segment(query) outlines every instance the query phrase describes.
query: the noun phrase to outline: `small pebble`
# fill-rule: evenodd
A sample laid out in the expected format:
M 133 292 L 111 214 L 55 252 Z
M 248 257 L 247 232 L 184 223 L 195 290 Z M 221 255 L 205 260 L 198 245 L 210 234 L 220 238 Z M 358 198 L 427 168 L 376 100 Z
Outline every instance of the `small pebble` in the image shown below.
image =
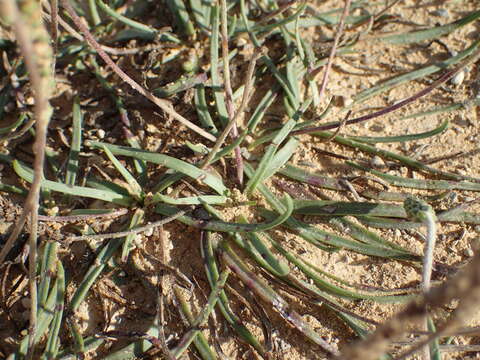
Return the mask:
M 103 139 L 105 137 L 106 133 L 103 129 L 98 129 L 97 134 L 99 139 Z
M 480 225 L 476 225 L 474 228 L 474 230 L 478 233 L 480 233 Z
M 369 129 L 374 132 L 381 132 L 385 130 L 385 126 L 383 125 L 377 124 L 373 124 L 375 125 L 372 125 Z
M 59 207 L 58 206 L 54 206 L 54 207 L 46 209 L 45 211 L 48 216 L 54 216 L 58 215 L 59 211 Z
M 453 125 L 452 130 L 457 134 L 463 134 L 465 132 L 463 128 L 462 127 L 454 126 Z
M 465 73 L 463 70 L 459 72 L 450 80 L 451 84 L 457 86 L 462 84 L 465 78 Z
M 153 235 L 153 227 L 149 229 L 144 232 L 144 235 L 147 237 L 149 237 Z
M 454 118 L 453 123 L 462 127 L 464 127 L 471 126 L 472 124 L 470 120 L 470 119 L 464 117 L 466 116 L 459 115 Z
M 469 248 L 464 249 L 464 255 L 468 257 L 473 257 L 474 255 L 474 253 L 472 249 L 468 247 Z
M 449 14 L 447 9 L 440 8 L 440 9 L 435 10 L 431 12 L 431 15 L 441 17 L 448 17 Z
M 347 96 L 339 95 L 340 96 L 336 96 L 336 104 L 341 107 L 348 107 L 353 104 L 353 99 Z
M 383 159 L 377 155 L 373 157 L 370 162 L 371 166 L 375 167 L 376 168 L 381 168 L 385 167 L 385 163 Z

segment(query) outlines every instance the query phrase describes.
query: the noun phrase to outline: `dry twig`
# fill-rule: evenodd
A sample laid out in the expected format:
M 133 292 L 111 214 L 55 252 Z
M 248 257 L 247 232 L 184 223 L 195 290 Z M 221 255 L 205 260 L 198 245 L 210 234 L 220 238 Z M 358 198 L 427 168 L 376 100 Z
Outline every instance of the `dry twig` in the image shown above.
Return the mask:
M 54 82 L 52 74 L 52 60 L 53 56 L 49 37 L 43 25 L 40 6 L 36 0 L 29 0 L 22 3 L 20 10 L 15 0 L 5 0 L 0 3 L 3 16 L 12 27 L 22 52 L 28 70 L 31 83 L 34 90 L 35 104 L 36 135 L 33 150 L 35 154 L 34 167 L 34 178 L 29 193 L 25 202 L 23 212 L 8 240 L 0 254 L 0 264 L 4 261 L 13 244 L 17 239 L 25 223 L 27 216 L 31 215 L 29 243 L 29 281 L 31 305 L 29 335 L 29 347 L 26 359 L 31 359 L 34 351 L 34 342 L 36 330 L 37 308 L 37 292 L 36 281 L 38 213 L 41 182 L 43 178 L 43 170 L 48 126 L 52 112 L 49 100 L 54 90 Z
M 235 113 L 233 101 L 233 93 L 230 76 L 229 59 L 228 32 L 227 7 L 226 0 L 220 0 L 221 8 L 221 40 L 223 63 L 224 89 L 226 97 L 226 104 L 228 116 L 230 121 L 228 125 L 230 125 L 233 140 L 239 136 L 237 125 L 238 118 Z M 240 146 L 238 146 L 234 149 L 236 161 L 236 168 L 237 178 L 239 185 L 243 185 L 243 178 L 244 168 Z
M 455 299 L 462 299 L 454 315 L 444 324 L 438 327 L 438 331 L 435 335 L 428 338 L 427 342 L 445 332 L 450 332 L 463 325 L 466 320 L 477 310 L 480 299 L 480 254 L 478 252 L 466 269 L 460 274 L 436 288 L 432 289 L 419 299 L 413 301 L 402 311 L 382 325 L 377 328 L 369 337 L 362 341 L 359 341 L 346 348 L 339 359 L 359 360 L 368 359 L 376 359 L 387 350 L 392 341 L 408 332 L 407 324 L 411 321 L 417 321 L 423 319 L 426 315 L 426 307 L 433 308 L 439 307 Z M 417 345 L 417 349 L 423 346 L 423 342 Z
M 339 23 L 334 41 L 325 70 L 322 81 L 321 88 L 319 94 L 319 101 L 321 100 L 325 91 L 328 80 L 329 75 L 333 62 L 340 39 L 340 38 L 343 33 L 344 28 L 345 20 L 348 15 L 350 7 L 351 0 L 346 0 L 343 12 Z M 311 75 L 312 77 L 316 75 L 314 70 Z

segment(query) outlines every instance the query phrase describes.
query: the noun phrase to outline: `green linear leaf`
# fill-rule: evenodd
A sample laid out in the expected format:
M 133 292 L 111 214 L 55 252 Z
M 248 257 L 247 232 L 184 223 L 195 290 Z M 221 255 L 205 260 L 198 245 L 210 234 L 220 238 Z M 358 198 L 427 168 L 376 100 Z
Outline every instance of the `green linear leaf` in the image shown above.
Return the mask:
M 375 175 L 376 176 L 395 186 L 417 189 L 428 190 L 457 190 L 480 191 L 480 183 L 469 182 L 465 181 L 437 180 L 428 180 L 407 178 L 383 173 L 377 170 L 365 167 L 353 162 L 345 161 L 348 165 Z
M 353 99 L 355 103 L 362 102 L 379 93 L 386 91 L 403 83 L 421 78 L 440 71 L 446 69 L 448 66 L 456 64 L 474 52 L 478 47 L 480 43 L 480 40 L 475 40 L 472 45 L 455 56 L 453 56 L 442 62 L 438 62 L 404 74 L 394 77 L 359 93 Z
M 440 126 L 432 130 L 426 132 L 414 134 L 410 134 L 395 136 L 376 137 L 362 136 L 347 136 L 356 141 L 372 144 L 379 143 L 405 142 L 409 141 L 418 140 L 426 138 L 440 134 L 448 128 L 449 122 L 448 120 L 445 120 Z
M 163 202 L 167 204 L 176 205 L 195 205 L 208 204 L 212 205 L 217 204 L 225 204 L 228 198 L 224 196 L 210 195 L 205 195 L 190 197 L 178 198 L 174 198 L 158 193 L 153 196 L 151 203 L 154 204 L 158 202 Z
M 22 115 L 21 113 L 16 121 L 15 121 L 10 125 L 3 128 L 0 128 L 0 135 L 6 134 L 20 126 L 27 118 L 27 114 L 26 113 L 22 113 Z M 3 110 L 0 110 L 0 114 L 1 112 Z M 0 106 L 2 106 L 1 103 Z
M 72 128 L 72 140 L 67 165 L 65 180 L 65 184 L 71 186 L 75 185 L 77 174 L 78 173 L 79 155 L 81 148 L 83 120 L 83 115 L 80 106 L 80 99 L 77 97 L 75 97 L 72 111 L 73 115 Z
M 437 38 L 450 33 L 480 18 L 480 9 L 452 23 L 446 25 L 440 26 L 436 26 L 432 28 L 424 30 L 416 31 L 408 33 L 404 33 L 397 35 L 391 35 L 383 37 L 378 38 L 378 40 L 392 44 L 398 45 L 424 41 Z
M 134 158 L 161 165 L 171 169 L 175 170 L 202 182 L 209 186 L 221 195 L 228 196 L 229 190 L 225 186 L 220 178 L 204 170 L 202 170 L 193 165 L 169 156 L 129 147 L 121 146 L 105 143 L 93 141 L 87 141 L 85 145 L 103 150 L 103 146 L 107 147 L 114 155 L 121 155 Z
M 289 218 L 293 210 L 293 201 L 287 194 L 285 197 L 285 203 L 286 209 L 284 213 L 274 219 L 270 222 L 252 224 L 250 223 L 246 224 L 242 223 L 232 223 L 215 220 L 198 220 L 184 215 L 177 218 L 177 220 L 187 225 L 199 228 L 205 230 L 225 232 L 252 232 L 269 230 L 281 224 Z M 163 215 L 170 216 L 178 213 L 178 209 L 167 205 L 159 204 L 154 211 Z
M 132 196 L 139 200 L 143 198 L 143 190 L 140 184 L 136 180 L 132 174 L 120 163 L 108 148 L 104 146 L 103 149 L 109 159 L 128 184 L 128 189 Z
M 42 189 L 46 189 L 80 197 L 92 198 L 115 203 L 124 206 L 129 206 L 133 204 L 133 200 L 131 197 L 110 191 L 94 189 L 86 187 L 76 186 L 69 186 L 62 183 L 55 182 L 44 179 L 41 182 Z M 26 181 L 30 183 L 33 181 L 33 170 L 25 165 L 14 159 L 13 163 L 13 167 L 16 174 Z

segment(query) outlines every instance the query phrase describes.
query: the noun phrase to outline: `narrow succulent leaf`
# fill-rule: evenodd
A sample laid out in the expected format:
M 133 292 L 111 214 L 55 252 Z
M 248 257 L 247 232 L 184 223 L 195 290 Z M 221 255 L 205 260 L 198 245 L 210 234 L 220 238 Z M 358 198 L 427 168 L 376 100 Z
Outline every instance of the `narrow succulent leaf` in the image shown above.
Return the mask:
M 167 4 L 170 9 L 176 18 L 176 22 L 179 27 L 184 35 L 189 36 L 195 36 L 195 28 L 189 17 L 189 15 L 185 4 L 183 0 L 167 0 Z
M 103 357 L 104 360 L 130 360 L 142 358 L 149 349 L 153 347 L 152 343 L 146 339 L 135 341 L 125 346 L 120 349 L 109 354 Z M 158 326 L 151 326 L 146 333 L 146 335 L 152 338 L 158 338 Z
M 14 121 L 11 125 L 1 128 L 0 129 L 0 135 L 7 134 L 21 125 L 27 118 L 28 117 L 26 113 L 23 113 L 19 115 L 16 121 Z M 2 110 L 0 110 L 0 115 L 3 110 L 4 107 L 0 102 L 0 107 Z
M 212 134 L 216 136 L 218 134 L 218 130 L 215 125 L 208 109 L 205 93 L 205 85 L 198 85 L 195 90 L 194 100 L 195 106 L 196 111 L 200 122 L 204 128 Z
M 294 213 L 298 214 L 322 216 L 335 216 L 358 215 L 402 218 L 406 218 L 406 213 L 402 206 L 394 204 L 379 203 L 359 202 L 328 201 L 318 200 L 294 200 L 295 208 Z
M 216 355 L 210 347 L 206 338 L 204 334 L 200 330 L 196 329 L 197 333 L 196 336 L 193 336 L 193 342 L 202 359 L 207 360 L 213 360 L 218 359 Z M 193 327 L 195 319 L 193 315 L 188 302 L 184 298 L 175 286 L 173 289 L 175 293 L 176 298 L 179 302 L 179 309 L 182 313 L 183 317 L 188 321 L 188 326 Z M 190 330 L 193 332 L 194 330 Z
M 219 33 L 220 19 L 220 9 L 218 5 L 214 5 L 212 8 L 211 17 L 211 26 L 212 30 L 210 42 L 210 53 L 211 71 L 210 69 L 211 76 L 212 88 L 214 92 L 215 105 L 217 110 L 220 122 L 223 126 L 227 125 L 229 117 L 227 111 L 222 79 L 220 73 L 219 51 L 220 47 L 219 41 L 220 37 Z
M 417 31 L 395 35 L 391 35 L 383 37 L 377 38 L 380 40 L 387 43 L 397 45 L 413 43 L 416 43 L 427 40 L 436 39 L 440 37 L 448 34 L 468 24 L 477 20 L 480 16 L 480 10 L 471 13 L 464 17 L 449 24 L 441 26 L 436 26 L 429 29 Z
M 190 197 L 178 198 L 174 198 L 158 193 L 156 193 L 153 197 L 150 203 L 154 204 L 158 202 L 161 202 L 172 205 L 195 205 L 208 204 L 212 205 L 217 204 L 225 204 L 228 198 L 224 196 L 210 195 L 205 195 Z
M 458 181 L 467 180 L 475 182 L 480 182 L 480 180 L 472 177 L 460 175 L 444 171 L 431 167 L 409 157 L 398 154 L 387 150 L 379 149 L 367 144 L 362 143 L 337 135 L 332 139 L 337 143 L 360 150 L 371 155 L 377 155 L 384 158 L 397 161 L 411 168 L 422 171 L 445 178 L 445 179 Z M 319 132 L 312 133 L 312 135 L 324 138 L 331 138 L 334 133 L 326 131 L 321 131 Z
M 51 327 L 51 331 L 49 331 L 46 345 L 45 350 L 42 356 L 41 360 L 48 359 L 56 359 L 58 351 L 60 347 L 60 331 L 63 320 L 65 293 L 66 282 L 65 281 L 65 274 L 64 269 L 61 262 L 58 260 L 57 267 L 57 271 L 58 287 L 56 303 L 55 308 L 55 313 L 52 326 Z
M 191 325 L 192 329 L 185 334 L 179 341 L 176 347 L 170 351 L 176 358 L 180 358 L 200 332 L 198 329 L 207 321 L 219 298 L 219 294 L 223 289 L 230 273 L 230 271 L 224 270 L 219 276 L 218 280 L 215 284 L 208 299 L 207 304 L 205 305 L 200 313 Z M 174 292 L 177 296 L 181 298 L 181 293 L 175 290 L 178 290 L 178 287 L 174 287 Z
M 450 66 L 458 63 L 476 51 L 480 44 L 480 40 L 475 40 L 471 46 L 446 60 L 442 62 L 429 65 L 419 69 L 394 77 L 359 93 L 354 98 L 354 102 L 362 102 L 372 97 L 373 96 L 391 89 L 406 82 L 422 78 L 445 69 Z
M 417 261 L 421 261 L 421 257 L 408 252 L 395 249 L 392 249 L 377 245 L 366 244 L 358 241 L 349 239 L 330 232 L 325 231 L 305 223 L 293 218 L 290 218 L 282 225 L 295 232 L 314 245 L 321 243 L 336 248 L 340 248 L 367 255 L 385 258 L 393 258 L 401 260 Z M 268 212 L 261 211 L 262 216 L 268 216 Z
M 165 98 L 172 96 L 203 84 L 207 81 L 207 73 L 200 73 L 198 74 L 184 75 L 179 78 L 172 83 L 162 87 L 157 88 L 153 90 L 153 94 L 158 97 Z
M 292 130 L 296 123 L 295 120 L 291 119 L 282 127 L 282 129 L 273 140 L 271 145 L 268 146 L 254 174 L 249 180 L 246 185 L 245 192 L 248 194 L 254 193 L 255 189 L 265 176 L 274 155 L 281 143 L 288 135 Z
M 108 148 L 104 146 L 103 150 L 109 159 L 117 170 L 122 176 L 126 181 L 128 185 L 129 192 L 135 199 L 140 200 L 142 199 L 144 195 L 142 187 L 135 178 L 112 153 Z
M 49 293 L 47 300 L 43 308 L 38 308 L 36 323 L 36 331 L 33 343 L 36 345 L 45 334 L 49 327 L 54 317 L 55 312 L 55 305 L 57 300 L 57 296 L 59 285 L 59 279 L 57 278 Z M 26 356 L 29 345 L 29 335 L 26 335 L 21 341 L 15 357 L 17 359 L 22 359 Z
M 346 287 L 350 288 L 372 295 L 397 295 L 414 294 L 418 294 L 422 291 L 417 287 L 406 288 L 396 289 L 390 289 L 374 287 L 371 287 L 367 285 L 358 284 L 349 282 L 343 279 L 325 271 L 305 260 L 302 260 L 303 262 L 318 273 L 325 277 L 334 281 Z
M 427 116 L 436 114 L 445 113 L 452 111 L 459 110 L 476 106 L 480 106 L 480 98 L 474 98 L 464 102 L 454 103 L 450 105 L 444 106 L 435 107 L 425 111 L 419 112 L 401 117 L 399 120 L 404 120 Z
M 377 170 L 365 167 L 353 162 L 347 161 L 347 164 L 353 167 L 370 173 L 380 178 L 390 184 L 395 186 L 409 188 L 427 190 L 457 190 L 480 191 L 480 183 L 464 181 L 438 180 L 434 180 L 426 179 L 428 180 L 407 178 L 383 173 Z
M 296 12 L 289 16 L 284 18 L 283 19 L 271 24 L 254 26 L 249 30 L 253 32 L 254 33 L 259 33 L 264 32 L 271 31 L 275 29 L 288 24 L 294 21 L 299 17 L 301 16 L 306 7 L 306 3 L 302 3 L 298 8 Z
M 279 259 L 272 252 L 262 239 L 259 233 L 246 233 L 245 236 L 248 240 L 244 240 L 241 235 L 237 233 L 234 237 L 235 242 L 246 251 L 263 267 L 276 277 L 283 277 L 289 274 L 290 270 L 287 264 Z M 246 217 L 240 217 L 240 221 L 247 222 Z
M 13 185 L 5 184 L 0 183 L 0 191 L 13 193 L 18 194 L 24 196 L 28 195 L 28 191 L 24 189 Z
M 104 201 L 113 202 L 120 205 L 129 206 L 134 202 L 132 198 L 112 191 L 92 189 L 92 188 L 77 186 L 68 186 L 64 184 L 43 179 L 42 178 L 41 183 L 42 188 L 45 189 L 79 197 L 84 197 L 102 200 Z M 26 181 L 30 183 L 33 181 L 33 170 L 16 160 L 14 160 L 13 167 L 17 175 Z
M 355 223 L 344 217 L 338 218 L 333 218 L 328 222 L 338 228 L 342 233 L 348 233 L 352 237 L 357 240 L 367 244 L 373 245 L 373 246 L 377 245 L 398 250 L 409 254 L 408 250 L 394 243 L 387 240 L 375 233 L 367 229 L 360 225 Z
M 253 347 L 261 356 L 265 356 L 267 352 L 264 347 L 254 334 L 251 333 L 241 320 L 232 310 L 227 296 L 224 290 L 220 294 L 220 301 L 218 304 L 220 310 L 224 318 L 234 330 L 242 339 Z M 203 231 L 201 239 L 201 253 L 205 265 L 207 277 L 211 288 L 213 288 L 219 277 L 218 265 L 214 251 L 215 246 L 209 232 Z
M 165 166 L 166 167 L 175 170 L 200 181 L 201 181 L 216 191 L 221 195 L 228 195 L 229 191 L 225 186 L 220 178 L 204 170 L 200 169 L 193 165 L 169 156 L 132 148 L 93 141 L 87 142 L 87 146 L 97 148 L 107 147 L 114 155 L 120 155 L 130 157 Z
M 278 173 L 287 177 L 298 181 L 302 183 L 306 183 L 310 185 L 333 190 L 344 191 L 344 188 L 337 179 L 324 176 L 308 172 L 291 164 L 287 164 L 287 165 L 280 169 Z
M 130 193 L 127 188 L 111 181 L 99 179 L 97 178 L 92 177 L 87 179 L 86 184 L 89 187 L 97 189 L 102 190 L 110 191 L 116 193 L 129 197 L 131 197 Z
M 265 173 L 261 180 L 264 181 L 275 174 L 281 167 L 287 163 L 299 145 L 299 141 L 293 137 L 288 140 L 286 144 L 276 152 L 271 160 Z
M 115 252 L 121 245 L 123 243 L 123 239 L 112 239 L 104 246 L 98 254 L 94 263 L 89 269 L 80 283 L 73 296 L 70 302 L 70 308 L 72 312 L 75 312 L 79 307 L 86 297 L 88 292 L 94 283 L 98 278 L 106 267 L 109 260 Z
M 438 338 L 435 338 L 429 345 L 430 356 L 431 360 L 441 360 L 441 352 Z M 436 332 L 436 328 L 432 318 L 429 315 L 427 318 L 428 330 L 431 334 Z
M 418 140 L 423 139 L 437 135 L 443 132 L 448 128 L 449 122 L 450 121 L 446 120 L 438 127 L 434 129 L 429 131 L 416 134 L 410 134 L 395 136 L 378 137 L 362 136 L 350 136 L 348 137 L 356 141 L 370 144 L 383 143 L 404 142 Z
M 208 31 L 210 30 L 210 11 L 209 13 L 210 7 L 206 5 L 204 1 L 200 0 L 190 0 L 190 8 L 192 9 L 193 17 L 195 21 L 203 30 Z
M 58 243 L 56 242 L 49 241 L 45 243 L 43 251 L 43 255 L 40 264 L 40 282 L 38 288 L 38 307 L 45 307 L 48 296 L 50 289 L 50 283 L 52 279 L 55 275 L 57 271 L 56 264 L 57 266 L 57 253 Z
M 158 31 L 149 26 L 131 19 L 127 17 L 122 15 L 110 7 L 105 3 L 101 0 L 95 0 L 98 7 L 108 15 L 113 18 L 136 30 L 144 33 L 148 36 L 150 40 L 153 40 L 157 32 Z
M 73 107 L 72 138 L 69 156 L 67 162 L 66 174 L 65 179 L 65 184 L 71 186 L 75 185 L 77 175 L 78 171 L 79 159 L 79 154 L 81 149 L 83 121 L 83 115 L 80 106 L 80 101 L 78 97 L 75 97 Z
M 341 313 L 345 314 L 352 318 L 360 320 L 362 323 L 366 323 L 375 324 L 375 322 L 367 318 L 357 314 L 349 310 L 340 303 L 336 298 L 329 294 L 321 290 L 316 286 L 305 281 L 297 278 L 291 275 L 289 275 L 288 283 L 302 292 L 309 296 L 309 302 L 318 306 L 322 306 L 324 305 L 331 310 L 336 314 Z
M 84 342 L 84 350 L 87 351 L 94 351 L 102 345 L 105 341 L 106 340 L 102 338 L 92 337 L 88 337 L 84 339 L 81 340 Z M 65 348 L 67 349 L 60 350 L 57 355 L 57 359 L 60 360 L 77 360 L 78 356 L 74 353 L 75 351 L 69 348 Z M 74 338 L 74 336 L 71 337 Z
M 273 245 L 276 250 L 284 256 L 310 279 L 312 280 L 319 289 L 336 296 L 349 299 L 367 299 L 383 303 L 398 303 L 405 302 L 410 296 L 392 295 L 374 295 L 364 294 L 346 289 L 333 284 L 319 277 L 315 271 L 302 261 L 300 257 L 291 253 L 284 248 L 276 241 L 264 233 L 265 238 Z
M 294 310 L 290 306 L 278 293 L 247 268 L 246 265 L 225 242 L 223 242 L 224 250 L 221 254 L 222 258 L 225 262 L 246 286 L 258 296 L 272 305 L 275 310 L 289 323 L 295 327 L 309 339 L 313 342 L 321 347 L 325 351 L 330 354 L 337 355 L 338 351 L 331 345 L 322 338 L 302 320 L 301 316 Z
M 300 89 L 300 82 L 297 80 L 299 76 L 297 73 L 296 69 L 296 65 L 299 63 L 296 58 L 294 58 L 286 63 L 286 79 L 290 90 L 297 101 L 296 103 L 292 103 L 291 105 L 295 107 L 298 107 L 299 102 L 298 102 L 300 98 L 301 100 Z
M 184 174 L 183 174 L 179 172 L 173 172 L 170 170 L 163 175 L 158 183 L 153 189 L 152 193 L 160 193 L 162 192 L 180 180 L 184 177 Z
M 273 85 L 273 88 L 268 90 L 262 98 L 255 109 L 252 115 L 248 121 L 247 126 L 248 130 L 252 133 L 254 133 L 256 129 L 258 124 L 263 118 L 265 114 L 267 109 L 272 105 L 276 98 L 277 94 L 278 86 Z
M 76 322 L 71 320 L 67 320 L 68 325 L 73 341 L 73 351 L 75 355 L 73 355 L 74 359 L 77 359 L 85 356 L 85 352 L 87 351 L 86 342 L 83 337 L 80 331 L 79 327 Z
M 90 13 L 90 16 L 92 20 L 94 26 L 98 26 L 101 22 L 101 19 L 99 15 L 95 0 L 88 0 L 88 5 Z
M 129 254 L 132 248 L 132 243 L 136 236 L 137 235 L 133 234 L 125 237 L 125 239 L 122 245 L 121 260 L 124 263 L 126 263 L 128 259 Z M 138 208 L 133 215 L 130 222 L 129 228 L 131 229 L 143 224 L 144 220 L 144 214 L 145 216 L 144 210 Z
M 286 211 L 270 222 L 258 223 L 254 224 L 232 223 L 215 220 L 199 220 L 189 216 L 184 215 L 177 218 L 177 220 L 187 225 L 210 231 L 231 232 L 248 232 L 263 231 L 274 228 L 282 223 L 291 215 L 293 208 L 293 201 L 287 194 L 285 197 Z M 156 212 L 165 215 L 170 216 L 180 211 L 176 208 L 160 204 L 156 208 Z
M 208 155 L 208 154 L 211 150 L 211 149 L 201 143 L 194 144 L 189 141 L 186 141 L 185 144 L 189 149 L 198 154 L 203 155 Z
M 350 215 L 358 217 L 382 217 L 407 219 L 408 217 L 403 206 L 395 204 L 363 202 L 352 202 L 308 200 L 294 200 L 295 208 L 293 213 L 301 214 L 323 216 L 345 216 Z M 453 210 L 439 211 L 437 215 L 438 220 L 442 222 L 463 222 L 469 224 L 477 224 L 480 220 L 480 215 L 466 212 L 461 209 L 457 210 Z

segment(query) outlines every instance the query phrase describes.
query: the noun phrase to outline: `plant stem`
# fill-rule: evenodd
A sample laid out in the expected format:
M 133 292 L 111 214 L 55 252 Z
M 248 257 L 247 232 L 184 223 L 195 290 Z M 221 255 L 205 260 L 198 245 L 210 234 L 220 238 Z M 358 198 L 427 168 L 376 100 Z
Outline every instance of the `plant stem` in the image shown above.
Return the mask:
M 433 253 L 435 245 L 436 239 L 436 234 L 437 228 L 435 215 L 428 211 L 426 214 L 425 224 L 427 228 L 427 233 L 426 240 L 427 242 L 425 246 L 423 266 L 422 280 L 423 290 L 425 292 L 429 292 L 431 285 L 431 279 L 433 259 Z
M 436 218 L 435 213 L 431 206 L 419 199 L 409 196 L 403 204 L 408 216 L 415 220 L 423 222 L 427 229 L 425 250 L 424 251 L 424 255 L 422 275 L 422 287 L 424 294 L 428 293 L 431 287 L 431 277 L 433 261 L 433 254 L 436 238 Z M 427 343 L 422 349 L 424 360 L 430 360 L 430 353 L 429 346 Z M 423 320 L 423 330 L 428 331 L 428 316 L 425 316 Z

